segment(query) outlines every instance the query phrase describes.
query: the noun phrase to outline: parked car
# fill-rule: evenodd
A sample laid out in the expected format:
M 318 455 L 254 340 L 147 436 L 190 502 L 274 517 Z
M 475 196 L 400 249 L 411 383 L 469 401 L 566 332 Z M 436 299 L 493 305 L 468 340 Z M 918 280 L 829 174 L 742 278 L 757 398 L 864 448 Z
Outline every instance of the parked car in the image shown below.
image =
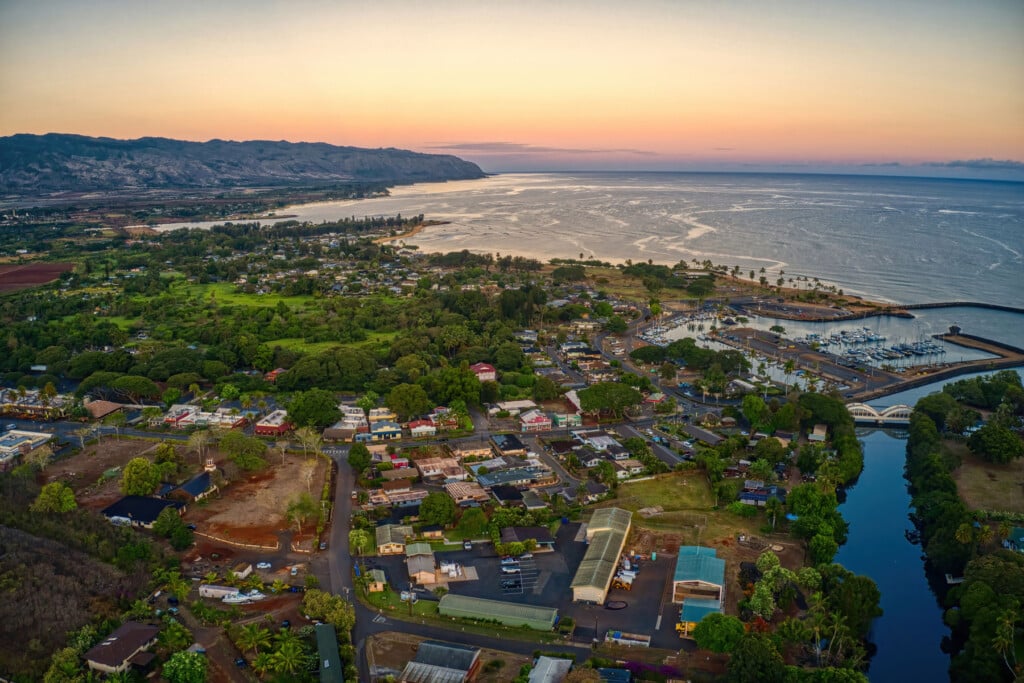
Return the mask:
M 294 566 L 292 566 L 290 571 L 290 575 L 293 576 L 297 576 L 298 572 L 298 567 Z
M 521 570 L 518 566 L 502 566 L 502 572 L 506 574 L 519 574 Z
M 326 541 L 322 541 L 319 545 L 319 549 L 322 551 L 327 549 L 328 545 Z
M 270 562 L 267 562 L 263 561 L 265 562 L 260 562 L 256 564 L 256 568 L 262 570 L 270 569 L 272 566 Z
M 510 566 L 518 564 L 518 559 L 511 557 L 503 557 L 499 563 L 503 566 Z
M 463 546 L 464 550 L 472 550 L 473 546 L 472 547 L 472 543 L 470 540 L 466 540 L 463 542 Z
M 247 668 L 247 663 L 245 659 L 241 658 L 237 658 L 234 662 L 236 666 L 237 667 L 241 669 Z
M 13 423 L 10 423 L 5 426 L 6 431 L 11 431 L 17 429 L 17 425 Z

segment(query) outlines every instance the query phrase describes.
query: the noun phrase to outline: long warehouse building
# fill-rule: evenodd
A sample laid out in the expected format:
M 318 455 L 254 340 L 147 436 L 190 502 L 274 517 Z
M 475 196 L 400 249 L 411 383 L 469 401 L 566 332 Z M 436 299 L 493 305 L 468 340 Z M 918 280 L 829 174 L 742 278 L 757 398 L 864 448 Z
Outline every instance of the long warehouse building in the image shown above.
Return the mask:
M 632 513 L 626 510 L 612 507 L 596 510 L 587 526 L 586 535 L 589 545 L 571 584 L 574 601 L 597 604 L 604 604 L 630 530 Z
M 541 631 L 549 631 L 553 629 L 558 619 L 558 610 L 553 608 L 499 601 L 449 593 L 441 597 L 438 606 L 439 613 L 444 616 L 483 620 L 492 620 L 514 627 L 524 626 Z

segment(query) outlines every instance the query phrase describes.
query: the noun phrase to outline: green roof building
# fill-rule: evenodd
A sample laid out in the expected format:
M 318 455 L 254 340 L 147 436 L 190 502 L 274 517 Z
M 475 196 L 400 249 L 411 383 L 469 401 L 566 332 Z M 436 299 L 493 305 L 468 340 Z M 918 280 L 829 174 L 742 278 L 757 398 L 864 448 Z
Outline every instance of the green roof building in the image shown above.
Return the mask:
M 626 510 L 612 507 L 596 510 L 587 526 L 586 534 L 589 545 L 571 584 L 574 601 L 599 604 L 605 601 L 630 529 L 632 513 Z
M 344 683 L 343 670 L 339 650 L 339 643 L 334 625 L 328 624 L 318 624 L 314 626 L 319 658 L 320 679 L 321 683 Z
M 724 597 L 725 573 L 725 561 L 717 557 L 715 549 L 696 546 L 682 546 L 679 550 L 674 577 L 673 602 L 682 603 L 686 597 L 711 599 L 722 601 Z
M 441 597 L 438 609 L 441 615 L 461 618 L 494 620 L 509 626 L 527 626 L 535 630 L 548 631 L 552 630 L 558 618 L 557 608 L 552 608 L 511 603 L 449 593 Z

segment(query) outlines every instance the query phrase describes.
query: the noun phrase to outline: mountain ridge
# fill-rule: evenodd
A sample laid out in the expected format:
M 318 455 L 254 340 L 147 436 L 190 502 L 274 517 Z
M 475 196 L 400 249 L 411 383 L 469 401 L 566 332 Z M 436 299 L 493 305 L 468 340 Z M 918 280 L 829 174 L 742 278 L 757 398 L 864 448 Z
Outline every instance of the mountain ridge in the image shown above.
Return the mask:
M 200 142 L 150 136 L 130 140 L 59 133 L 22 134 L 0 137 L 0 193 L 25 196 L 62 192 L 140 191 L 158 189 L 213 189 L 245 186 L 282 187 L 329 183 L 384 183 L 391 184 L 484 178 L 484 172 L 475 164 L 447 154 L 426 154 L 392 147 L 376 149 L 333 145 L 321 142 L 297 142 L 261 140 L 235 141 L 216 139 Z

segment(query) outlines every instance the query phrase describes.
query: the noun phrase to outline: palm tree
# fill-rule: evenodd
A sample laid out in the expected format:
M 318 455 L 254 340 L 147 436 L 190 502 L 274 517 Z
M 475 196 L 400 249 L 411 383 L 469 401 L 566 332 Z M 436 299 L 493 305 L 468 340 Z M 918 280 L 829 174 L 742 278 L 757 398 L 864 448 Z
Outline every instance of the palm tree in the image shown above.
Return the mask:
M 788 395 L 789 387 L 789 378 L 795 370 L 796 366 L 794 360 L 790 358 L 785 363 L 783 368 L 785 373 L 786 381 L 786 392 Z
M 260 675 L 264 675 L 270 671 L 272 667 L 272 657 L 270 653 L 265 652 L 257 655 L 252 662 L 252 667 L 255 672 Z
M 306 656 L 301 643 L 292 637 L 284 640 L 270 658 L 271 669 L 277 673 L 293 675 L 299 672 L 305 665 Z
M 237 638 L 237 645 L 244 651 L 252 650 L 258 657 L 260 647 L 269 647 L 271 643 L 271 635 L 269 630 L 261 626 L 257 623 L 252 623 L 242 627 Z
M 1017 619 L 1017 612 L 1012 609 L 1007 609 L 1000 614 L 996 622 L 996 631 L 993 641 L 993 646 L 996 652 L 1000 653 L 1006 666 L 1016 681 L 1018 671 L 1016 662 L 1015 633 L 1015 623 Z
M 972 526 L 968 523 L 964 522 L 958 527 L 955 533 L 955 540 L 964 545 L 968 545 L 974 542 L 974 535 Z
M 783 506 L 780 500 L 775 497 L 770 497 L 766 500 L 765 507 L 765 512 L 770 517 L 773 531 L 775 530 L 777 516 L 782 510 Z
M 992 527 L 987 524 L 983 524 L 978 530 L 978 534 L 977 534 L 979 546 L 984 547 L 991 541 L 994 535 Z

